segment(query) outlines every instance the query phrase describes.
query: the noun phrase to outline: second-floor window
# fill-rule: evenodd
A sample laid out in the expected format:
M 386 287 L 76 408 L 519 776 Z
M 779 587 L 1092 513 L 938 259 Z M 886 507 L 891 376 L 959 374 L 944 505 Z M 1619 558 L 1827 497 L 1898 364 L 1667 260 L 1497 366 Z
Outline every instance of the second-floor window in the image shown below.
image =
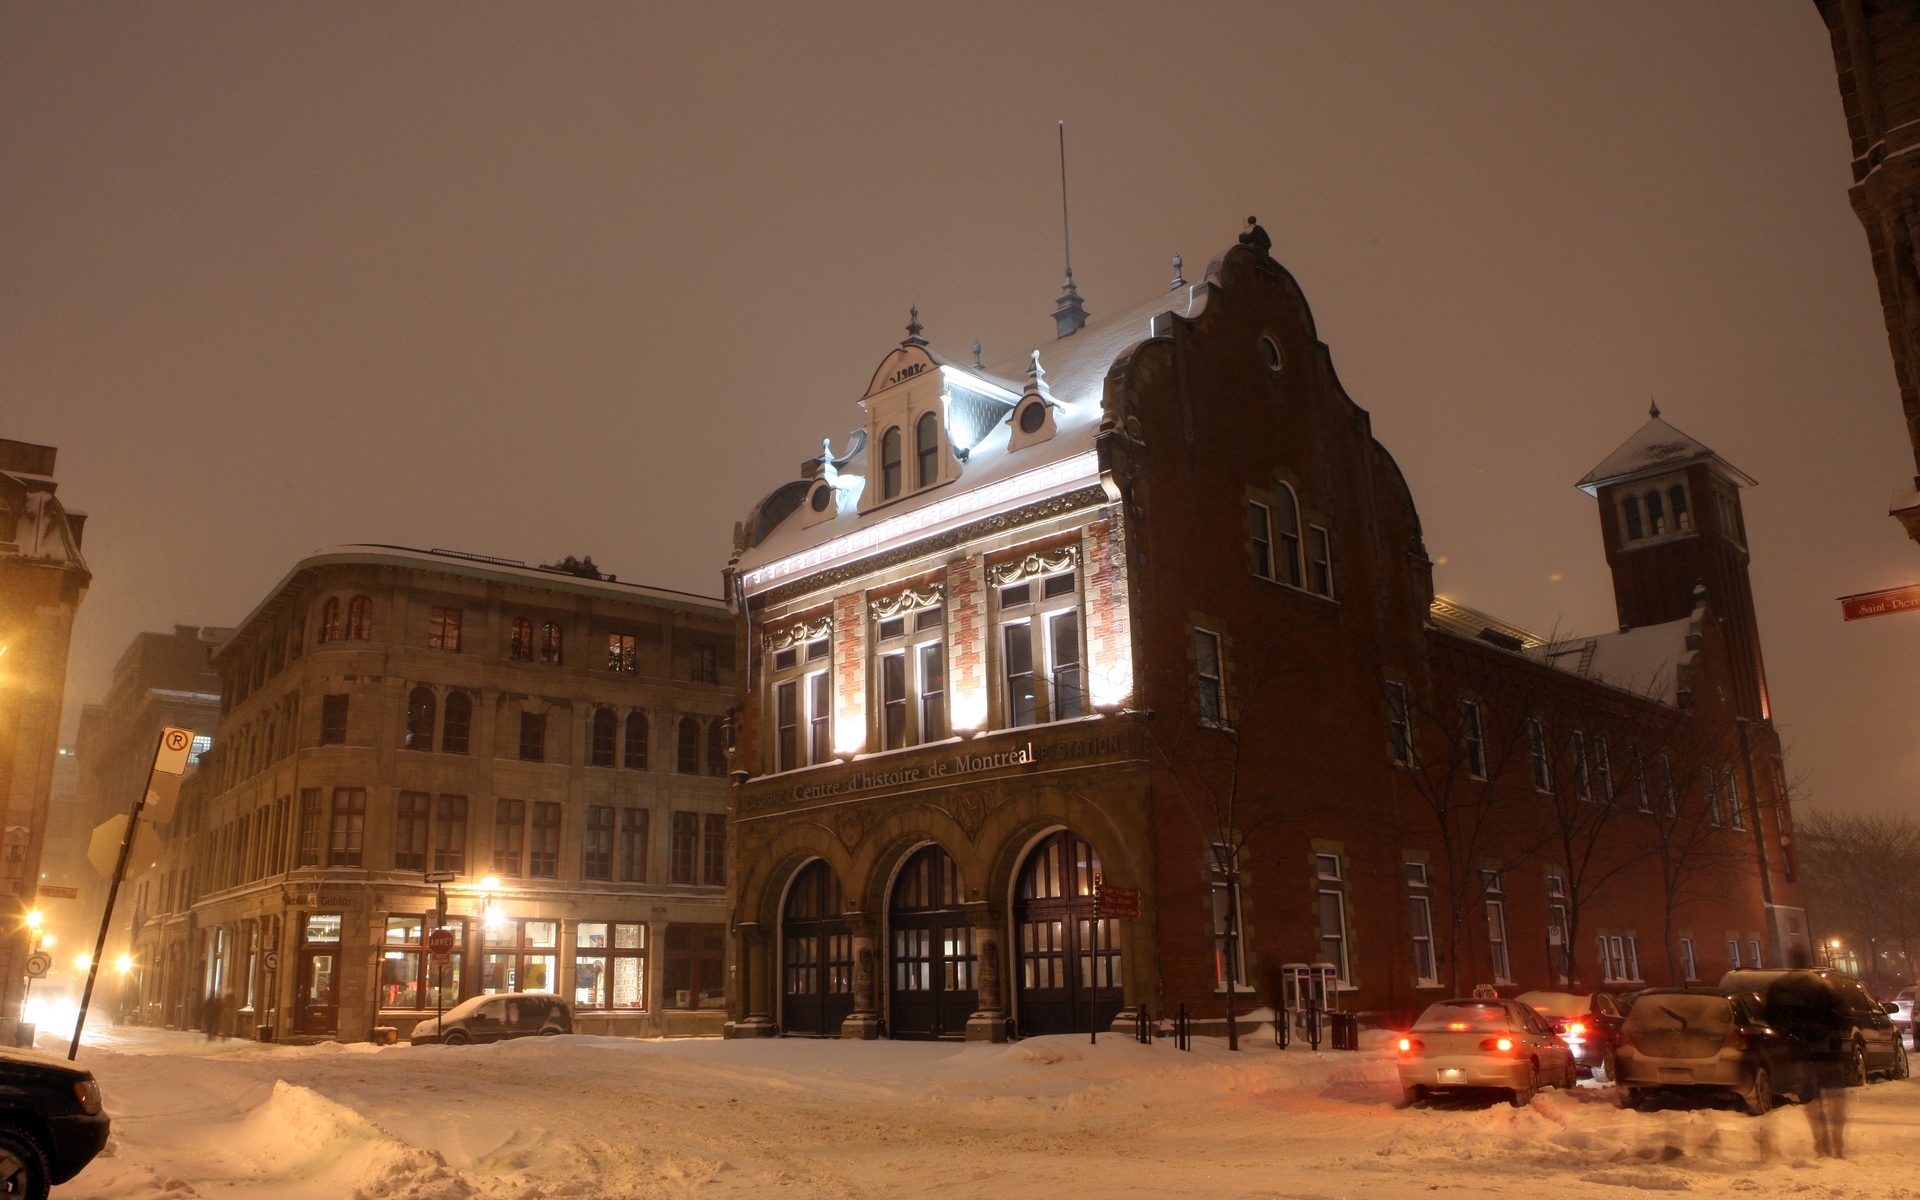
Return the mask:
M 465 692 L 451 691 L 446 699 L 442 728 L 441 748 L 444 753 L 464 755 L 468 753 L 472 710 L 471 698 Z
M 433 606 L 430 611 L 428 638 L 429 648 L 458 652 L 461 648 L 462 609 Z
M 700 774 L 701 727 L 699 720 L 692 716 L 683 716 L 678 725 L 676 771 L 682 774 Z
M 876 635 L 881 745 L 888 750 L 946 737 L 944 625 L 942 608 L 931 606 L 878 621 Z
M 493 870 L 500 875 L 520 876 L 525 834 L 525 801 L 516 799 L 497 799 L 493 853 Z
M 346 742 L 348 719 L 348 694 L 328 694 L 323 697 L 320 745 L 342 744 Z
M 613 767 L 615 763 L 618 723 L 613 709 L 601 708 L 595 711 L 592 721 L 592 735 L 590 761 L 592 766 Z
M 670 882 L 676 884 L 694 884 L 698 882 L 697 871 L 702 814 L 690 812 L 674 812 L 672 816 L 670 855 Z
M 1068 570 L 1026 578 L 999 588 L 997 597 L 1005 720 L 1008 728 L 1087 715 L 1086 686 L 1076 570 Z
M 637 647 L 634 635 L 614 633 L 608 635 L 608 649 L 607 668 L 610 672 L 632 674 L 637 672 Z
M 406 732 L 404 746 L 408 750 L 430 751 L 433 747 L 435 719 L 435 698 L 431 690 L 425 687 L 416 687 L 410 692 L 408 704 Z
M 649 723 L 646 712 L 635 711 L 628 714 L 626 720 L 624 754 L 623 761 L 626 769 L 648 770 L 648 749 Z
M 511 625 L 510 658 L 514 661 L 533 661 L 534 641 L 533 624 L 528 618 L 514 618 Z
M 543 664 L 559 666 L 563 663 L 563 635 L 561 627 L 555 622 L 549 621 L 542 626 L 540 660 Z
M 528 849 L 528 876 L 542 878 L 556 878 L 561 820 L 561 806 L 555 802 L 535 802 L 533 806 L 530 843 Z
M 696 683 L 711 684 L 718 684 L 718 648 L 711 645 L 695 645 L 692 649 L 690 668 L 691 681 Z
M 612 874 L 615 809 L 611 806 L 588 806 L 587 810 L 582 863 L 582 878 L 586 880 L 611 881 Z
M 521 712 L 520 724 L 519 756 L 522 761 L 543 762 L 546 727 L 546 714 Z
M 366 804 L 366 792 L 364 788 L 334 788 L 327 862 L 328 866 L 358 867 L 362 865 Z
M 783 771 L 830 760 L 833 756 L 831 740 L 832 692 L 829 637 L 822 636 L 776 650 L 771 657 L 774 676 L 772 712 L 774 768 Z

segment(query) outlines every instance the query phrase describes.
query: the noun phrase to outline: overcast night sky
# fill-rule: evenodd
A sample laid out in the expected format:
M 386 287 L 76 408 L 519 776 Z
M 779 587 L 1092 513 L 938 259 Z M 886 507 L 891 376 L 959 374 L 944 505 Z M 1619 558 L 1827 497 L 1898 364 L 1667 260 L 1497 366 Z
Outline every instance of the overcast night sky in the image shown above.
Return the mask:
M 1615 624 L 1593 503 L 1571 484 L 1637 428 L 1653 395 L 1668 418 L 1762 482 L 1745 500 L 1774 714 L 1815 804 L 1912 812 L 1920 766 L 1911 693 L 1920 661 L 1920 615 L 1841 624 L 1836 596 L 1920 580 L 1920 552 L 1885 514 L 1890 493 L 1913 473 L 1864 236 L 1847 203 L 1848 149 L 1827 35 L 1810 0 L 1760 4 L 856 6 L 5 5 L 0 17 L 0 435 L 59 446 L 60 496 L 91 515 L 86 548 L 96 580 L 79 617 L 68 695 L 68 731 L 137 630 L 237 622 L 300 557 L 324 545 L 369 540 L 539 560 L 584 553 L 623 578 L 714 594 L 735 520 L 858 417 L 855 401 L 917 302 L 935 348 L 961 358 L 978 336 L 991 363 L 1047 343 L 1061 271 L 1055 120 L 1068 120 L 1076 277 L 1096 316 L 1164 290 L 1176 250 L 1196 274 L 1257 213 L 1305 291 L 1344 383 L 1410 478 L 1443 594 L 1533 628 L 1604 632 Z

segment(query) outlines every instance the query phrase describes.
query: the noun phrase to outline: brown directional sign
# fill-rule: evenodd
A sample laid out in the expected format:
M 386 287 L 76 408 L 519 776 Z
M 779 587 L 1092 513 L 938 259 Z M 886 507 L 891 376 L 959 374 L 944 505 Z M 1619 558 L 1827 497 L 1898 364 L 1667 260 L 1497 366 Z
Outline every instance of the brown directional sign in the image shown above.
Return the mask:
M 1903 587 L 1841 597 L 1843 620 L 1850 621 L 1871 617 L 1920 610 L 1920 584 Z
M 1097 915 L 1111 917 L 1138 917 L 1141 913 L 1141 892 L 1137 889 L 1126 888 L 1102 884 L 1096 894 Z

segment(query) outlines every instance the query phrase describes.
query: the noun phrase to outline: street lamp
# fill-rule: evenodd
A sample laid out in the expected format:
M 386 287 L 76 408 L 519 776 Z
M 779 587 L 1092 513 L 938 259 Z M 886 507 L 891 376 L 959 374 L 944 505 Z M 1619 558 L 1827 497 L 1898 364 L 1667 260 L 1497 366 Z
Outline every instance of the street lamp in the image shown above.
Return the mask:
M 123 953 L 116 960 L 115 966 L 117 971 L 123 974 L 130 972 L 133 966 L 133 959 L 131 955 Z

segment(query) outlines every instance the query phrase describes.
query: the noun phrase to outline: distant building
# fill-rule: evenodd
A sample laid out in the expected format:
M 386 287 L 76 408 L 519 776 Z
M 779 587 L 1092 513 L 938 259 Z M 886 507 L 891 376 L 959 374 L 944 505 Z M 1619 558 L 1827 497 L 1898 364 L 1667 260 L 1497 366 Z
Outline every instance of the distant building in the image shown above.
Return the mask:
M 69 510 L 56 496 L 56 448 L 0 439 L 0 807 L 4 807 L 4 829 L 0 833 L 0 1025 L 8 1029 L 18 1019 L 31 936 L 23 918 L 34 905 L 57 755 L 67 663 L 74 618 L 92 578 L 81 551 L 86 515 Z
M 1915 0 L 1814 0 L 1829 30 L 1851 145 L 1853 183 L 1848 196 L 1864 227 L 1877 280 L 1907 431 L 1920 469 L 1920 264 L 1920 231 L 1916 230 L 1915 213 L 1920 210 L 1920 70 L 1920 3 Z M 1890 509 L 1913 539 L 1920 540 L 1920 478 L 1917 474 L 1913 487 L 1896 489 Z
M 213 744 L 185 785 L 158 864 L 135 884 L 143 1020 L 172 1027 L 214 1026 L 248 1036 L 265 1025 L 281 1038 L 363 1040 L 385 1025 L 404 1037 L 421 1017 L 481 992 L 553 991 L 575 1001 L 581 1031 L 637 1035 L 718 1034 L 724 1014 L 727 717 L 735 686 L 732 624 L 719 600 L 616 581 L 581 562 L 534 569 L 510 560 L 382 546 L 343 546 L 300 560 L 213 655 L 223 704 Z M 437 902 L 426 874 L 443 871 L 456 947 L 445 970 L 433 968 L 424 944 Z
M 1435 595 L 1418 513 L 1406 481 L 1338 380 L 1303 293 L 1254 225 L 1201 276 L 1106 317 L 1073 311 L 1039 353 L 992 370 L 935 352 L 915 319 L 856 399 L 858 427 L 762 500 L 738 528 L 726 578 L 743 648 L 735 795 L 731 1034 L 993 1039 L 1158 1021 L 1181 1008 L 1219 1030 L 1230 991 L 1242 1011 L 1287 1000 L 1297 968 L 1328 964 L 1339 1007 L 1401 1020 L 1451 988 L 1619 988 L 1715 979 L 1730 966 L 1782 963 L 1809 951 L 1789 842 L 1790 816 L 1753 613 L 1740 491 L 1754 481 L 1656 415 L 1578 484 L 1596 500 L 1621 629 L 1553 643 Z M 1099 883 L 1139 892 L 1138 919 L 1097 912 Z M 1664 861 L 1692 883 L 1668 888 L 1655 868 Z
M 135 636 L 116 664 L 104 704 L 85 706 L 73 755 L 79 771 L 78 786 L 67 803 L 53 806 L 46 850 L 42 857 L 41 904 L 47 931 L 57 933 L 63 953 L 56 956 L 56 972 L 69 970 L 75 954 L 91 951 L 106 896 L 107 882 L 86 858 L 94 828 L 114 815 L 126 813 L 147 783 L 160 730 L 168 725 L 191 729 L 196 735 L 188 766 L 195 770 L 201 753 L 210 747 L 218 716 L 220 679 L 209 663 L 210 654 L 233 630 L 177 624 L 171 633 L 145 632 Z M 128 947 L 128 929 L 144 920 L 123 888 L 108 948 L 109 963 Z

